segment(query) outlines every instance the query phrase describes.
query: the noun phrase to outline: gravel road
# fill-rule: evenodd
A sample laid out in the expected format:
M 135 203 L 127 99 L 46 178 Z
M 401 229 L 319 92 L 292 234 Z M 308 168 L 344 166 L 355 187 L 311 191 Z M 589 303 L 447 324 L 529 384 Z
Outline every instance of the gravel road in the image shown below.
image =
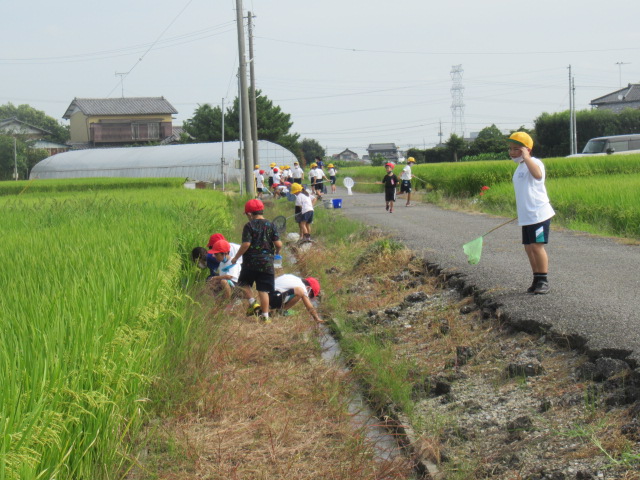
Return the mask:
M 428 204 L 420 204 L 407 208 L 401 196 L 392 215 L 385 211 L 383 194 L 347 194 L 346 189 L 339 189 L 338 193 L 324 198 L 343 198 L 343 208 L 333 212 L 377 226 L 390 233 L 428 261 L 448 271 L 464 274 L 466 283 L 475 286 L 496 302 L 512 324 L 528 328 L 535 326 L 545 327 L 555 335 L 572 339 L 571 346 L 582 348 L 592 357 L 607 356 L 626 360 L 640 374 L 640 246 L 625 245 L 614 239 L 597 237 L 583 233 L 552 228 L 547 249 L 550 261 L 549 276 L 551 291 L 548 295 L 530 295 L 525 293 L 531 282 L 531 270 L 521 242 L 521 230 L 515 222 L 499 229 L 485 237 L 481 261 L 476 265 L 469 265 L 461 246 L 504 222 L 507 218 L 445 210 Z

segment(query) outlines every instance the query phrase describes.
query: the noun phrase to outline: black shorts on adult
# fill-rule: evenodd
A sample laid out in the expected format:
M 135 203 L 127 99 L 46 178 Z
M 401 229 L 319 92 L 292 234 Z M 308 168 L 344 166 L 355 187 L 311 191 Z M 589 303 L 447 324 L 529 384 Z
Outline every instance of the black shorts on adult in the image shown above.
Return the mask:
M 522 244 L 526 245 L 536 243 L 548 244 L 548 241 L 550 228 L 551 218 L 542 222 L 535 224 L 522 226 Z
M 257 292 L 269 292 L 274 290 L 274 283 L 275 275 L 272 273 L 261 272 L 247 269 L 243 266 L 238 279 L 238 286 L 247 286 L 252 287 L 255 282 Z
M 385 201 L 388 202 L 395 202 L 396 198 L 396 191 L 395 189 L 391 190 L 385 189 Z
M 410 193 L 412 192 L 412 188 L 411 181 L 409 180 L 402 180 L 401 183 L 400 193 Z

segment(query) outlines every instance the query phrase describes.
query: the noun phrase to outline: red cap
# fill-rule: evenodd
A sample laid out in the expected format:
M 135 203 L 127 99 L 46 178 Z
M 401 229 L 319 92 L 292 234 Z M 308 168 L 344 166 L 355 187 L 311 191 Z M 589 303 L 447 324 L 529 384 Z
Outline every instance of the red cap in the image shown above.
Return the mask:
M 393 163 L 389 162 L 388 161 L 385 165 L 386 168 L 387 166 L 393 168 L 395 168 L 395 165 Z
M 223 240 L 220 240 L 216 241 L 211 250 L 211 252 L 215 254 L 218 253 L 229 253 L 230 251 L 230 245 L 228 241 L 221 239 Z
M 215 243 L 219 240 L 226 240 L 224 236 L 222 234 L 218 233 L 212 235 L 211 236 L 208 242 L 208 248 L 212 248 Z
M 253 213 L 258 211 L 262 211 L 264 210 L 264 206 L 263 202 L 258 199 L 253 199 L 248 201 L 247 201 L 245 205 L 245 213 Z
M 264 174 L 266 172 L 263 170 L 259 170 L 260 175 L 261 174 Z
M 276 173 L 278 173 L 279 169 L 277 168 L 273 168 L 273 172 Z
M 316 279 L 312 277 L 308 277 L 304 279 L 309 285 L 310 286 L 313 293 L 313 296 L 316 297 L 319 295 L 320 291 L 320 285 L 317 279 Z

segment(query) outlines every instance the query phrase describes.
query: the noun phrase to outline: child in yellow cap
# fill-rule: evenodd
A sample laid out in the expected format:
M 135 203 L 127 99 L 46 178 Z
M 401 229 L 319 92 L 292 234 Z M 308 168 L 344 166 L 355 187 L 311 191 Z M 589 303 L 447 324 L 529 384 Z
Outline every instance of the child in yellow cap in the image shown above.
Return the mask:
M 509 148 L 509 156 L 517 165 L 513 178 L 513 183 L 516 199 L 518 218 L 518 223 L 522 228 L 522 241 L 533 272 L 533 284 L 527 289 L 527 293 L 538 294 L 545 294 L 549 292 L 548 271 L 548 257 L 544 246 L 548 241 L 551 219 L 555 214 L 548 197 L 545 185 L 545 167 L 541 160 L 531 156 L 534 140 L 525 132 L 515 132 L 508 138 Z

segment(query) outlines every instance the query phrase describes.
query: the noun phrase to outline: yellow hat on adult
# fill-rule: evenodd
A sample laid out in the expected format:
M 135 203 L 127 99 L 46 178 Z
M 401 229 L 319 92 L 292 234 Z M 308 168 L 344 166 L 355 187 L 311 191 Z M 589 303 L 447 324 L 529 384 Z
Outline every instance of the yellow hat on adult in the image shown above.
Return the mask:
M 528 149 L 532 149 L 534 144 L 532 139 L 530 135 L 525 132 L 519 131 L 512 133 L 508 140 L 508 141 L 527 147 Z

